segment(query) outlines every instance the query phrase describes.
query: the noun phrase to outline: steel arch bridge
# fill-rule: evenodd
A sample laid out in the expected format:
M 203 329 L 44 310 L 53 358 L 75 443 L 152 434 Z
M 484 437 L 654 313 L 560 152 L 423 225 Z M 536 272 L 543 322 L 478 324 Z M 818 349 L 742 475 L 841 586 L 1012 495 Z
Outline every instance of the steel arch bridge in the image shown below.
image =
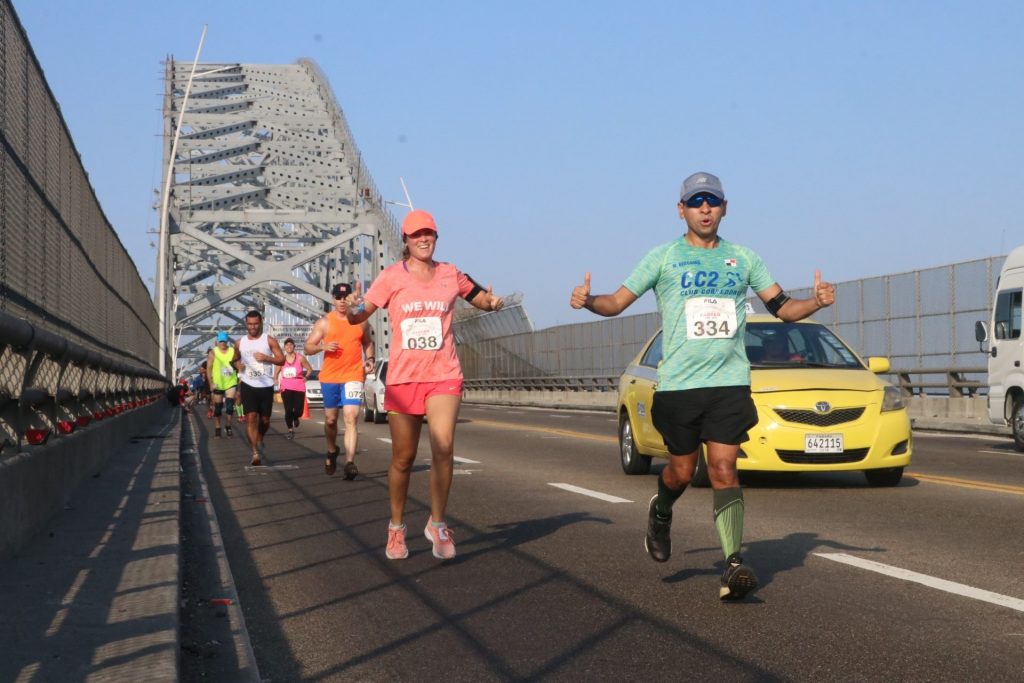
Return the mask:
M 314 321 L 332 306 L 329 291 L 335 282 L 361 280 L 365 289 L 379 271 L 399 258 L 402 248 L 398 228 L 362 160 L 342 112 L 325 77 L 310 59 L 287 65 L 212 63 L 182 63 L 169 58 L 165 64 L 164 125 L 164 195 L 161 202 L 161 248 L 158 255 L 157 306 L 163 321 L 161 335 L 174 367 L 191 367 L 207 354 L 217 332 L 226 329 L 234 338 L 244 333 L 244 312 L 253 309 L 262 311 L 273 335 L 303 339 Z M 389 336 L 386 314 L 370 319 L 379 348 L 386 350 Z

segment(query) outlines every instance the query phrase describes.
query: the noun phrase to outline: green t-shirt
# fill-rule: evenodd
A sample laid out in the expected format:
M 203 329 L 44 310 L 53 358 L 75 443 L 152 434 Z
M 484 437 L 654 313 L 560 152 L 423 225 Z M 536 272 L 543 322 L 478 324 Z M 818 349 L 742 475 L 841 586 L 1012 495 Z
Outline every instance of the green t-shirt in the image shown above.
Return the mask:
M 681 238 L 655 248 L 643 258 L 622 285 L 638 297 L 650 289 L 654 288 L 663 328 L 663 358 L 658 368 L 658 391 L 750 385 L 750 367 L 743 344 L 746 313 L 745 302 L 748 286 L 758 293 L 775 283 L 760 257 L 750 249 L 719 238 L 718 246 L 713 249 L 696 248 Z

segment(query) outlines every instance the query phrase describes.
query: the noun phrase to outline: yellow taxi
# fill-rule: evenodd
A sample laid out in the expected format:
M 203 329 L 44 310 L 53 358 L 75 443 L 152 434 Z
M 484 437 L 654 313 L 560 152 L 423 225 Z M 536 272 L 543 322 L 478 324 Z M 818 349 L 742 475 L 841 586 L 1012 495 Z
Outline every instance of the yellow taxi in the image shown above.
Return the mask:
M 871 486 L 893 486 L 898 484 L 912 456 L 911 428 L 902 392 L 876 376 L 891 369 L 887 358 L 873 357 L 863 360 L 826 326 L 810 321 L 786 323 L 767 315 L 748 315 L 744 342 L 752 370 L 751 391 L 760 419 L 741 448 L 738 464 L 740 470 L 791 472 L 862 471 Z M 650 410 L 657 385 L 657 367 L 662 357 L 662 331 L 657 332 L 620 377 L 618 402 L 620 461 L 626 474 L 647 474 L 652 456 L 669 457 L 665 444 L 650 420 Z M 709 485 L 706 463 L 702 454 L 692 482 L 696 487 Z

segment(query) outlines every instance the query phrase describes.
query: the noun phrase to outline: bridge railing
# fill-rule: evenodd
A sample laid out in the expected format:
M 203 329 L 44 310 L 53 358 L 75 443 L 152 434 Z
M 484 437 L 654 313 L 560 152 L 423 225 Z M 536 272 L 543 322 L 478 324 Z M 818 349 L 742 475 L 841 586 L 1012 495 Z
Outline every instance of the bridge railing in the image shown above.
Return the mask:
M 99 422 L 161 399 L 168 383 L 154 368 L 111 355 L 104 355 L 21 319 L 0 311 L 0 454 L 12 445 L 17 453 L 25 446 L 42 446 L 52 438 L 60 438 Z
M 894 369 L 885 374 L 891 383 L 900 387 L 907 396 L 935 395 L 935 389 L 942 389 L 949 397 L 975 396 L 989 388 L 985 382 L 969 379 L 969 375 L 985 375 L 988 369 L 981 367 L 953 368 L 935 368 Z M 507 377 L 503 378 L 464 379 L 464 386 L 468 391 L 481 390 L 590 392 L 617 392 L 619 375 L 588 375 L 576 376 Z

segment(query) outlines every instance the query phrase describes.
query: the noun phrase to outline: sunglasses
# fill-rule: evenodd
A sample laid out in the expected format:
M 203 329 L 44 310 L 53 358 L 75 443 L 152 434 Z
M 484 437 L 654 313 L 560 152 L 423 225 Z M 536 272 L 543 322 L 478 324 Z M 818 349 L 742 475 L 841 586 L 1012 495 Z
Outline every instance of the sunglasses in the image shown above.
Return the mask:
M 711 194 L 698 194 L 682 202 L 689 208 L 700 208 L 706 200 L 710 208 L 715 208 L 721 206 L 724 200 L 723 199 Z

